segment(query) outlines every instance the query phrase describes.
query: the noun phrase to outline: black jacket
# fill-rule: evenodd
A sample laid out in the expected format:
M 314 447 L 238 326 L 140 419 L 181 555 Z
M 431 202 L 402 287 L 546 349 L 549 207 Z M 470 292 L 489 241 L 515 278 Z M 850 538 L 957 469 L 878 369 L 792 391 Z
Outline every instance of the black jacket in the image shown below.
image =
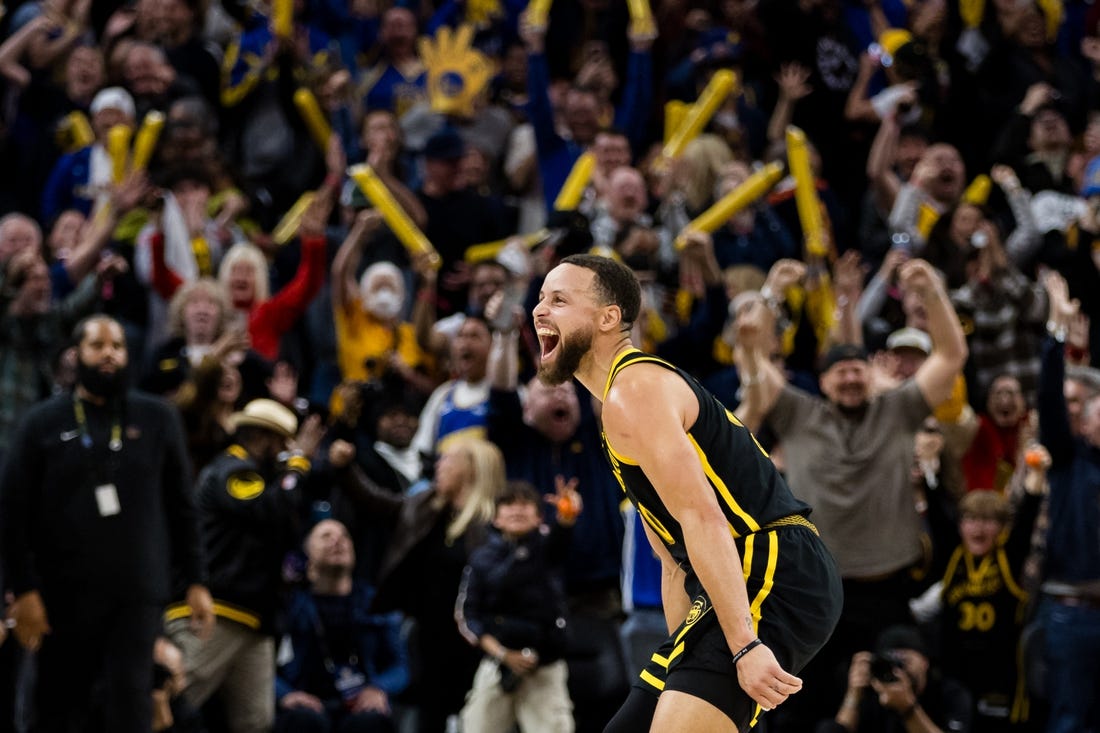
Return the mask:
M 535 648 L 541 665 L 560 659 L 564 651 L 566 636 L 566 602 L 561 566 L 568 548 L 570 531 L 559 526 L 551 530 L 544 526 L 516 540 L 509 540 L 497 531 L 491 531 L 487 542 L 473 551 L 464 574 L 458 597 L 460 629 L 473 645 L 485 634 L 490 634 L 508 649 Z
M 275 619 L 280 603 L 283 559 L 298 539 L 298 505 L 301 493 L 299 485 L 301 479 L 309 470 L 309 462 L 302 458 L 291 459 L 290 464 L 267 473 L 238 445 L 232 445 L 203 470 L 198 481 L 198 500 L 209 579 L 208 587 L 215 600 L 215 615 L 266 632 L 273 632 Z M 181 612 L 176 609 L 169 609 L 169 618 Z
M 82 435 L 72 394 L 59 395 L 35 406 L 26 416 L 16 436 L 3 471 L 0 522 L 7 583 L 16 594 L 38 588 L 47 599 L 88 593 L 140 602 L 166 603 L 173 591 L 173 569 L 180 587 L 203 581 L 198 525 L 181 422 L 174 409 L 160 399 L 132 392 L 113 406 L 82 403 L 86 417 L 87 441 Z M 97 502 L 97 487 L 110 492 L 111 485 L 117 497 L 117 513 Z M 117 422 L 123 444 L 116 453 L 109 448 L 112 426 Z

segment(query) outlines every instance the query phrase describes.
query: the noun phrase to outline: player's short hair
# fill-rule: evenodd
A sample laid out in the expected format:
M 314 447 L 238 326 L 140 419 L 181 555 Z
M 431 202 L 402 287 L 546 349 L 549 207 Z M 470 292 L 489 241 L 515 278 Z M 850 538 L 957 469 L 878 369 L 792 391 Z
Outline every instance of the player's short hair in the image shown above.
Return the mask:
M 639 281 L 633 271 L 627 266 L 607 257 L 587 254 L 574 254 L 561 259 L 561 264 L 568 264 L 591 270 L 595 273 L 594 287 L 601 304 L 618 306 L 621 312 L 624 330 L 629 329 L 638 318 L 641 306 L 641 293 Z

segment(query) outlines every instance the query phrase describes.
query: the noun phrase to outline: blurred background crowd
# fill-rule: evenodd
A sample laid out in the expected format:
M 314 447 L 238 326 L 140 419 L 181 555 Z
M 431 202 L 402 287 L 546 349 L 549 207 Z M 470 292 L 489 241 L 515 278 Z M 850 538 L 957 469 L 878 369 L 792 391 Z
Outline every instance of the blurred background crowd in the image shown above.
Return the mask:
M 572 384 L 549 388 L 534 378 L 541 351 L 529 319 L 544 274 L 564 255 L 586 251 L 620 259 L 638 273 L 644 301 L 634 340 L 692 373 L 759 437 L 837 557 L 848 598 L 832 643 L 803 674 L 807 688 L 757 725 L 767 731 L 1100 731 L 1100 397 L 1100 61 L 1100 6 L 1081 0 L 630 0 L 437 0 L 34 0 L 4 3 L 0 31 L 0 399 L 4 607 L 0 652 L 0 731 L 144 730 L 118 722 L 128 694 L 148 697 L 155 731 L 600 731 L 663 636 L 658 566 L 601 450 L 598 405 Z M 174 497 L 128 525 L 127 472 L 146 471 L 148 434 L 164 437 L 166 459 L 135 479 Z M 100 634 L 89 618 L 119 619 L 140 589 L 157 618 Z M 173 568 L 163 584 L 147 582 L 136 551 Z M 699 215 L 736 200 L 704 224 Z M 165 401 L 123 395 L 127 386 Z

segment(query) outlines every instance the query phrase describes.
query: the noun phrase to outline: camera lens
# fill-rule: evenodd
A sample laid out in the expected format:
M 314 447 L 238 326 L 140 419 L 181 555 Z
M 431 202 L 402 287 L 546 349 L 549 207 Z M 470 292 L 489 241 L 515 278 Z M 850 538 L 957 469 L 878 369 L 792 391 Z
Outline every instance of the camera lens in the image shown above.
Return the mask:
M 898 680 L 898 676 L 902 666 L 901 660 L 892 653 L 887 652 L 882 654 L 877 654 L 872 657 L 870 669 L 872 677 L 882 682 L 893 682 Z
M 987 233 L 983 231 L 976 231 L 971 235 L 970 242 L 973 247 L 977 249 L 981 249 L 987 246 L 989 242 L 989 238 Z

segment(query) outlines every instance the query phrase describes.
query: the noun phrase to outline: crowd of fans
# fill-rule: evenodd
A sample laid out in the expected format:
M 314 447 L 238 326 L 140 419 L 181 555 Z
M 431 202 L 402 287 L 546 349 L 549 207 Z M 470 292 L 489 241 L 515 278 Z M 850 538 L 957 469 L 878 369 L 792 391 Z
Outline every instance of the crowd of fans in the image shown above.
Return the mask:
M 175 568 L 171 594 L 154 588 L 159 635 L 148 663 L 154 730 L 234 731 L 601 731 L 663 630 L 656 563 L 601 451 L 598 407 L 570 384 L 551 388 L 535 379 L 540 350 L 529 319 L 543 276 L 560 257 L 583 250 L 621 259 L 637 272 L 645 297 L 634 340 L 694 374 L 761 440 L 836 557 L 846 589 L 845 613 L 832 641 L 804 673 L 805 689 L 759 723 L 769 731 L 1100 731 L 1100 336 L 1100 6 L 1083 0 L 651 0 L 651 22 L 639 22 L 622 1 L 556 0 L 542 24 L 517 0 L 29 0 L 5 4 L 0 49 L 0 215 L 0 453 L 6 626 L 0 626 L 0 730 L 112 730 L 119 665 L 58 677 L 56 652 L 89 597 L 51 589 L 46 542 L 62 543 L 95 578 L 126 579 L 141 563 L 114 566 L 114 552 L 79 545 L 116 530 L 67 533 L 68 521 L 115 522 L 131 509 L 122 483 L 65 474 L 87 490 L 42 502 L 33 481 L 76 456 L 53 435 L 41 403 L 63 394 L 60 441 L 92 445 L 99 429 L 133 473 L 160 461 L 125 462 L 141 432 L 95 404 L 112 405 L 117 367 L 135 388 L 167 399 L 180 422 L 184 475 L 194 494 L 165 505 L 171 546 L 147 548 Z M 710 232 L 690 222 L 771 162 L 787 163 L 790 127 L 806 133 L 819 212 L 808 218 L 790 174 Z M 678 104 L 694 104 L 718 70 L 734 70 L 736 86 L 682 150 L 668 154 Z M 349 168 L 364 162 L 432 248 L 418 247 Z M 595 159 L 576 206 L 557 198 L 583 153 Z M 84 690 L 82 701 L 56 700 L 37 683 Z M 162 415 L 156 427 L 172 457 L 175 421 Z

